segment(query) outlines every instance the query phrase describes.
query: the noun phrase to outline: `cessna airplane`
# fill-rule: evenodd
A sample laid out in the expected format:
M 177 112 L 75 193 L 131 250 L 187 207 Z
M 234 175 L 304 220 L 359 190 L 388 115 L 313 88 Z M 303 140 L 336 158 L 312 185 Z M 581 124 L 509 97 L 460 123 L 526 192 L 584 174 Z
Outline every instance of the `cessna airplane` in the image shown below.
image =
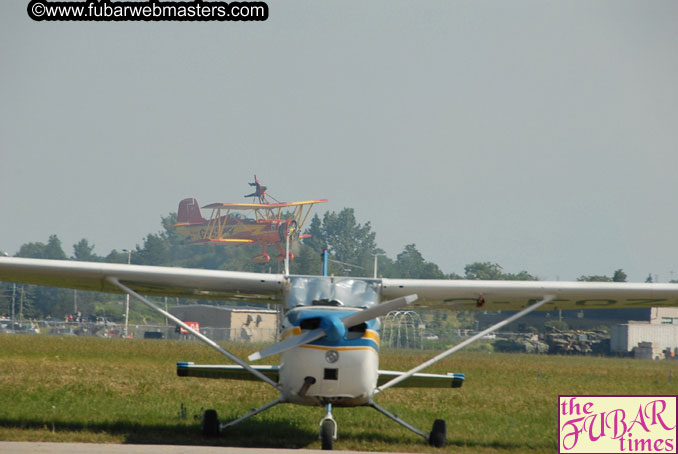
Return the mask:
M 212 436 L 278 404 L 287 403 L 325 407 L 325 414 L 319 426 L 322 449 L 331 449 L 338 432 L 332 413 L 333 406 L 369 406 L 427 440 L 432 446 L 441 447 L 446 443 L 446 425 L 443 419 L 436 419 L 429 433 L 414 427 L 374 402 L 380 394 L 393 386 L 459 388 L 466 379 L 462 373 L 428 374 L 421 371 L 478 339 L 535 310 L 602 308 L 628 308 L 652 306 L 678 306 L 678 285 L 586 282 L 424 280 L 408 279 L 381 279 L 253 273 L 179 268 L 0 257 L 0 280 L 128 294 L 169 319 L 230 359 L 236 365 L 199 365 L 188 362 L 177 363 L 178 376 L 260 380 L 279 391 L 279 398 L 235 420 L 221 424 L 215 410 L 204 412 L 202 428 L 205 436 Z M 379 316 L 407 305 L 411 307 L 462 310 L 472 309 L 518 311 L 504 320 L 406 372 L 379 370 Z M 142 295 L 197 297 L 282 304 L 284 309 L 282 341 L 249 356 L 250 361 L 281 353 L 281 361 L 279 366 L 251 365 L 157 306 Z

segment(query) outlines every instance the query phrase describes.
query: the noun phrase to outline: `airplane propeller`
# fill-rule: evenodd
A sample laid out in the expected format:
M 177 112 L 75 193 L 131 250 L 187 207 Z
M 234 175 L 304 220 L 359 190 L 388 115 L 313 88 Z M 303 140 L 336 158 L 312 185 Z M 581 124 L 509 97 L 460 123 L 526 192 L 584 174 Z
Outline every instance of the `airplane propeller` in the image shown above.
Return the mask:
M 416 294 L 406 296 L 402 297 L 358 311 L 346 317 L 342 318 L 332 314 L 324 316 L 321 320 L 320 327 L 299 335 L 293 336 L 264 349 L 248 356 L 248 361 L 255 361 L 260 359 L 287 351 L 296 347 L 304 345 L 314 341 L 326 335 L 330 341 L 336 342 L 343 338 L 346 334 L 348 329 L 355 326 L 377 317 L 385 315 L 389 312 L 412 303 L 419 298 Z

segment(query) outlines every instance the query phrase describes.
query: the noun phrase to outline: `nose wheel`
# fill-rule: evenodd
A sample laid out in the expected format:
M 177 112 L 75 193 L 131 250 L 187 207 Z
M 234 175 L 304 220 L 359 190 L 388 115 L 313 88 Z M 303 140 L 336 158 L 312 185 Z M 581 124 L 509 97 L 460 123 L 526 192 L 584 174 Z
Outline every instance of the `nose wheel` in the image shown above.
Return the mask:
M 321 421 L 319 426 L 320 432 L 320 437 L 322 450 L 333 450 L 333 443 L 337 438 L 338 427 L 336 422 L 333 417 L 331 411 L 331 404 L 326 404 L 326 413 L 325 417 Z

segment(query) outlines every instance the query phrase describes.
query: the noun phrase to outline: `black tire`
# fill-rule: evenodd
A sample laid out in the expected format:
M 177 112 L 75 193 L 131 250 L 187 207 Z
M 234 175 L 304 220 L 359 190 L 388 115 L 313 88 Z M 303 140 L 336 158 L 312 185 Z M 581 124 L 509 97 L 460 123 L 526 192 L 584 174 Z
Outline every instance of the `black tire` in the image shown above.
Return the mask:
M 334 423 L 330 420 L 326 420 L 322 422 L 321 429 L 321 444 L 322 450 L 333 450 Z
M 444 420 L 439 419 L 435 420 L 433 425 L 432 430 L 429 436 L 429 445 L 439 448 L 443 447 L 446 443 L 446 424 Z
M 202 432 L 204 437 L 209 438 L 214 438 L 219 436 L 220 430 L 220 424 L 216 410 L 211 409 L 205 411 L 203 415 L 202 426 Z

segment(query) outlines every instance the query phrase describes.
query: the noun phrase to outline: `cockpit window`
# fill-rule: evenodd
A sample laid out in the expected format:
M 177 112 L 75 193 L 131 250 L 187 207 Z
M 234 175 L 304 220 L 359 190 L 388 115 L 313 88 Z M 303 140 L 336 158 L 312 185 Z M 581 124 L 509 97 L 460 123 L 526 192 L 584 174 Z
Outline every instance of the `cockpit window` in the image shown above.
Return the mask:
M 292 276 L 287 279 L 289 285 L 285 294 L 286 305 L 288 309 L 300 306 L 329 306 L 360 307 L 365 308 L 380 302 L 380 284 L 378 280 L 370 279 L 312 276 Z

